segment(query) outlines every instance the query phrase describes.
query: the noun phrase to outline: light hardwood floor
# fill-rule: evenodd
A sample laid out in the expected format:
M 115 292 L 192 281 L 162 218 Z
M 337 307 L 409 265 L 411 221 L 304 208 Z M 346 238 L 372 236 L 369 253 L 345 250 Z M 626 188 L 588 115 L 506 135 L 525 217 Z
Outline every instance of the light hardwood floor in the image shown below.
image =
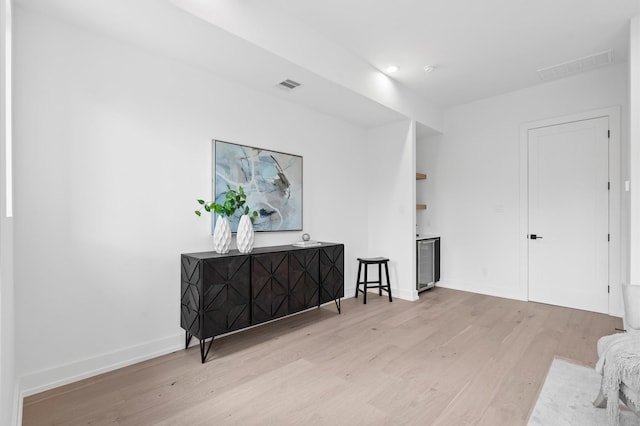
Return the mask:
M 520 425 L 526 423 L 553 357 L 557 356 L 593 366 L 597 360 L 596 341 L 601 336 L 613 333 L 622 326 L 620 319 L 588 312 L 534 303 L 528 303 L 439 288 L 422 293 L 418 303 L 370 295 L 367 305 L 362 305 L 362 298 L 343 300 L 341 316 L 331 305 L 216 340 L 206 364 L 201 365 L 197 346 L 26 398 L 24 402 L 23 425 L 79 424 L 165 425 L 429 425 Z

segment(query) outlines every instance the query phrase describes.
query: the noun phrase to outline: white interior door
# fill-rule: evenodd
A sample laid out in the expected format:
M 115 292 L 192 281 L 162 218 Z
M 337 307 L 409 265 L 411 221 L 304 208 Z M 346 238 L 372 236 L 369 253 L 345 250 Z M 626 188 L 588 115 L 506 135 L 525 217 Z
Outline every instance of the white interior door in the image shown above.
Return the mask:
M 529 176 L 529 300 L 556 305 L 604 313 L 608 313 L 608 151 L 608 116 L 530 130 L 528 136 Z

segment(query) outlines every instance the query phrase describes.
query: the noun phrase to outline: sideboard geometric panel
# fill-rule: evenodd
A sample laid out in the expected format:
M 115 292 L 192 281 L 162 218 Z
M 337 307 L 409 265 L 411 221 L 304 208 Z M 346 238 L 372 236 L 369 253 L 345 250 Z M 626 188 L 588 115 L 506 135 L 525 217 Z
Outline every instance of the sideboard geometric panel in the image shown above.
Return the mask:
M 320 278 L 321 282 L 320 291 L 320 304 L 334 300 L 338 300 L 344 296 L 344 245 L 334 245 L 327 247 L 323 247 L 320 252 Z
M 259 254 L 252 256 L 251 263 L 252 267 L 251 271 L 252 277 L 252 306 L 253 310 L 252 321 L 254 325 L 284 316 L 289 313 L 288 308 L 289 281 L 288 270 L 288 262 L 289 256 L 288 252 L 274 252 L 276 253 Z
M 201 329 L 200 306 L 200 291 L 202 286 L 201 279 L 201 262 L 190 257 L 182 256 L 181 261 L 181 327 L 185 329 L 188 333 L 195 336 L 202 335 Z
M 297 312 L 318 305 L 320 284 L 319 275 L 319 249 L 309 249 L 307 250 L 293 251 L 289 253 L 289 312 Z
M 193 336 L 200 340 L 201 359 L 203 363 L 216 336 L 292 314 L 333 300 L 340 313 L 340 300 L 344 295 L 344 244 L 323 243 L 320 247 L 302 248 L 289 245 L 256 248 L 249 254 L 241 254 L 235 249 L 224 255 L 211 252 L 181 254 L 181 314 L 180 325 L 185 331 L 185 350 Z M 205 341 L 210 338 L 209 347 L 205 352 Z
M 214 336 L 246 327 L 251 324 L 250 308 L 251 310 L 250 265 L 249 256 L 235 256 L 227 259 L 210 259 L 204 260 L 203 291 L 203 309 L 204 313 L 203 324 L 203 335 Z

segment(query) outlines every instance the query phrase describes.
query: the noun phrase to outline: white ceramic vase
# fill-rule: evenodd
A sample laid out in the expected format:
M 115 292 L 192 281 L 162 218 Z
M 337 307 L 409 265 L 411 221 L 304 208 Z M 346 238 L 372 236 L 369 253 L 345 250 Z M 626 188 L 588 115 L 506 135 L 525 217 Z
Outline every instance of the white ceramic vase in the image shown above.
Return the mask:
M 252 223 L 250 217 L 247 215 L 242 215 L 239 222 L 237 232 L 236 238 L 238 250 L 242 253 L 249 253 L 252 251 L 254 243 L 254 231 Z
M 231 230 L 229 222 L 228 217 L 218 217 L 215 226 L 213 235 L 214 249 L 217 253 L 221 254 L 225 254 L 229 252 L 230 247 L 231 243 Z

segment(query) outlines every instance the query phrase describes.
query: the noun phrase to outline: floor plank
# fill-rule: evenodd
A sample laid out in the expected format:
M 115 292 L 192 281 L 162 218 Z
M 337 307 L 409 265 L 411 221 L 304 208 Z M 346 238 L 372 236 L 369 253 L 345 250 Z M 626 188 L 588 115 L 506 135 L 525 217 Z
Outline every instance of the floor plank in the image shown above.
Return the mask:
M 620 319 L 605 315 L 535 303 L 529 303 L 440 288 L 421 293 L 420 301 L 412 302 L 369 295 L 367 306 L 359 299 L 344 299 L 340 316 L 331 305 L 218 339 L 205 365 L 200 364 L 197 346 L 26 398 L 24 402 L 23 425 L 78 425 L 85 424 L 148 425 L 269 424 L 348 425 L 449 424 L 525 425 L 554 356 L 560 356 L 587 365 L 596 365 L 596 340 L 622 326 Z

